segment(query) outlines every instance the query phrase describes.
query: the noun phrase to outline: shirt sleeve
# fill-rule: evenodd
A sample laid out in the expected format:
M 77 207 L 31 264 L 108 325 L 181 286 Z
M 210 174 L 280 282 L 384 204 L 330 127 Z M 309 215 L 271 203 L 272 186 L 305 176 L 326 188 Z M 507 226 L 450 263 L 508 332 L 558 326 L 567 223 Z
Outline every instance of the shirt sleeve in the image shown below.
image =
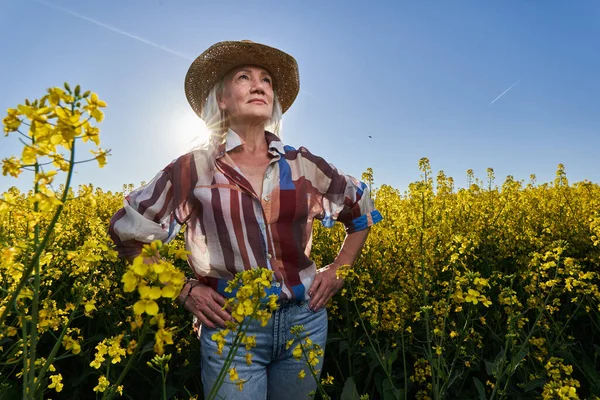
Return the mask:
M 352 176 L 345 174 L 331 165 L 331 182 L 323 197 L 323 205 L 324 215 L 322 222 L 325 227 L 333 227 L 335 221 L 343 223 L 348 234 L 365 229 L 382 220 L 381 214 L 376 210 L 367 185 Z
M 303 159 L 303 166 L 305 178 L 309 179 L 311 183 L 321 194 L 321 214 L 314 217 L 320 219 L 323 225 L 329 228 L 333 227 L 336 221 L 343 223 L 348 234 L 365 229 L 382 220 L 381 214 L 376 210 L 367 185 L 353 177 L 344 173 L 320 157 L 316 156 L 302 146 L 298 152 Z
M 173 183 L 170 170 L 165 168 L 153 180 L 146 185 L 131 192 L 124 200 L 124 205 L 111 219 L 109 226 L 109 234 L 113 240 L 120 256 L 139 255 L 144 244 L 157 240 L 168 242 L 176 236 L 181 227 L 176 218 L 173 208 Z

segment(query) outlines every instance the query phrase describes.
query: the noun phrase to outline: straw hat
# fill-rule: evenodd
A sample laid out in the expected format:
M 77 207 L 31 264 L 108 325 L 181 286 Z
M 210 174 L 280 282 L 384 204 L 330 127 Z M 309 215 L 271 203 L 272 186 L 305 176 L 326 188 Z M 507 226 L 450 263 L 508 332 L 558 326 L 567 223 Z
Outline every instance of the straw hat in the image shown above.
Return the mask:
M 282 112 L 287 111 L 297 96 L 299 89 L 299 75 L 297 62 L 292 56 L 278 49 L 247 40 L 241 41 L 226 41 L 217 43 L 211 46 L 193 61 L 186 75 L 185 82 L 185 90 L 186 96 L 193 110 L 200 116 L 206 100 L 210 91 L 218 81 L 222 78 L 233 68 L 243 65 L 258 65 L 268 70 L 273 79 L 273 86 L 282 108 Z

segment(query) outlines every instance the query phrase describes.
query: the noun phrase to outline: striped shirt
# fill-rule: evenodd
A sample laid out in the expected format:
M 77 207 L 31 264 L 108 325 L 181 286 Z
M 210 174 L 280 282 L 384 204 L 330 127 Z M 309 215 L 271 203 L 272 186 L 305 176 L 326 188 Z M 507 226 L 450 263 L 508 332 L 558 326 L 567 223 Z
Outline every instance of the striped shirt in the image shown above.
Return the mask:
M 341 172 L 323 159 L 312 154 L 304 146 L 297 149 L 283 144 L 277 136 L 265 131 L 268 150 L 272 157 L 264 175 L 262 197 L 258 198 L 252 187 L 227 153 L 244 143 L 234 131 L 229 130 L 224 143 L 210 150 L 204 149 L 194 150 L 173 161 L 148 184 L 130 193 L 124 200 L 124 206 L 111 218 L 109 232 L 121 256 L 138 255 L 143 245 L 157 239 L 166 242 L 174 238 L 185 223 L 185 247 L 190 253 L 188 261 L 197 278 L 222 293 L 227 281 L 236 273 L 250 268 L 263 267 L 273 270 L 280 297 L 285 299 L 308 300 L 308 292 L 318 268 L 310 258 L 313 219 L 318 219 L 327 227 L 332 227 L 336 221 L 343 223 L 347 233 L 362 230 L 381 220 L 381 215 L 374 207 L 366 185 Z

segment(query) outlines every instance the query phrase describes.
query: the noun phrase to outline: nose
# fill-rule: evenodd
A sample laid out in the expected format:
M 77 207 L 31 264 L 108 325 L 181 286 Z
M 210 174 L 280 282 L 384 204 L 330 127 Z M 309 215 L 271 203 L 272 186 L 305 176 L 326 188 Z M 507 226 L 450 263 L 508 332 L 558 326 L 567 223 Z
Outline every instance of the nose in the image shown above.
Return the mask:
M 255 77 L 252 82 L 251 93 L 256 93 L 265 94 L 265 90 L 264 88 L 265 82 L 263 82 L 261 78 L 256 79 Z

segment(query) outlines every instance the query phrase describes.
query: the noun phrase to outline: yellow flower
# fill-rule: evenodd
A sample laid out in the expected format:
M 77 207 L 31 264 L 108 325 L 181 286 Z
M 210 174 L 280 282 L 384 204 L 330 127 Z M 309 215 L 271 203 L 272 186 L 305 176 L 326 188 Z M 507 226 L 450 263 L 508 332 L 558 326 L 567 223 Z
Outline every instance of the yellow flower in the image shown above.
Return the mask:
M 212 334 L 211 339 L 212 340 L 216 342 L 217 346 L 217 351 L 216 353 L 220 355 L 224 355 L 223 354 L 222 352 L 226 342 L 226 336 L 229 334 L 230 330 L 228 329 L 222 329 Z
M 292 354 L 295 359 L 299 359 L 301 358 L 303 353 L 302 354 L 302 349 L 301 344 L 298 344 L 294 349 L 292 353 Z
M 138 279 L 136 275 L 132 270 L 128 270 L 123 276 L 121 280 L 124 284 L 124 291 L 127 292 L 133 292 L 136 288 L 138 284 Z
M 89 125 L 89 123 L 86 123 L 84 127 L 84 134 L 82 137 L 83 141 L 86 142 L 89 140 L 93 141 L 96 145 L 96 146 L 100 146 L 99 133 L 100 132 L 99 128 Z
M 298 378 L 302 380 L 303 379 L 305 378 L 306 374 L 303 368 L 298 374 Z
M 95 300 L 91 300 L 87 302 L 86 301 L 84 308 L 85 306 L 85 312 L 88 313 L 89 313 L 94 310 L 98 310 L 97 309 L 95 305 L 96 301 Z
M 229 370 L 229 377 L 231 381 L 235 381 L 239 380 L 237 369 L 234 367 Z
M 110 385 L 110 383 L 108 379 L 103 375 L 101 376 L 100 376 L 98 380 L 98 385 L 92 390 L 95 392 L 104 392 Z
M 464 301 L 473 303 L 474 305 L 478 304 L 479 300 L 480 292 L 476 291 L 478 290 L 469 289 L 468 292 L 467 296 L 466 296 Z
M 23 148 L 22 157 L 22 161 L 24 165 L 34 165 L 37 159 L 37 152 L 35 148 L 35 147 L 27 145 Z
M 3 119 L 4 131 L 5 133 L 17 131 L 21 125 L 21 121 L 19 117 L 19 110 L 10 108 L 7 111 L 7 116 Z
M 68 335 L 65 335 L 63 338 L 62 343 L 66 350 L 71 350 L 73 354 L 79 354 L 81 351 L 81 347 L 79 343 Z
M 108 156 L 109 152 L 105 150 L 100 149 L 96 151 L 92 150 L 89 151 L 95 156 L 96 161 L 97 161 L 100 168 L 103 168 L 106 164 L 106 157 Z
M 327 372 L 327 377 L 322 379 L 321 382 L 322 385 L 332 385 L 334 382 L 334 377 L 328 374 Z
M 252 349 L 254 347 L 256 347 L 256 335 L 247 335 L 243 338 L 242 343 L 244 343 L 246 346 L 246 350 L 248 351 Z
M 49 389 L 55 389 L 56 392 L 61 392 L 64 386 L 62 382 L 62 375 L 60 374 L 50 375 L 51 382 L 48 386 Z
M 162 294 L 162 291 L 160 287 L 143 285 L 140 285 L 138 288 L 139 293 L 141 297 L 141 298 L 146 299 L 155 300 L 160 298 Z
M 20 160 L 13 156 L 3 160 L 2 171 L 3 176 L 10 175 L 13 177 L 17 178 L 22 171 L 22 166 Z
M 155 315 L 158 313 L 159 309 L 158 304 L 153 300 L 145 300 L 143 299 L 138 301 L 134 304 L 133 309 L 136 314 L 141 314 L 145 312 L 146 314 L 151 315 Z

